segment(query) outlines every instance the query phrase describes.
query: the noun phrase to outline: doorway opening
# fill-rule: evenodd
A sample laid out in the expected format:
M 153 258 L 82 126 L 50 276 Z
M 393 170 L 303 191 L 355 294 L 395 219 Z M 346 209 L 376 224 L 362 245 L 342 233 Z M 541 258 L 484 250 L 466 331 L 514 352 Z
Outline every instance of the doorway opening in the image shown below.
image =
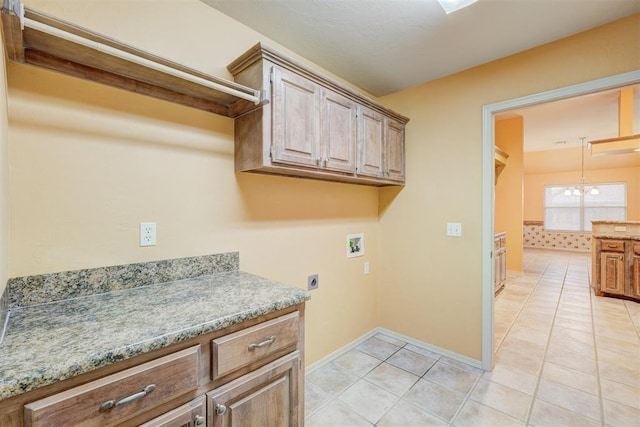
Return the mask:
M 494 364 L 494 262 L 493 256 L 495 228 L 495 208 L 494 204 L 495 194 L 494 144 L 495 138 L 494 115 L 517 109 L 613 89 L 629 85 L 640 83 L 640 71 L 631 72 L 553 90 L 541 93 L 487 105 L 483 107 L 482 117 L 483 127 L 483 176 L 482 237 L 483 269 L 482 284 L 482 369 L 491 370 Z

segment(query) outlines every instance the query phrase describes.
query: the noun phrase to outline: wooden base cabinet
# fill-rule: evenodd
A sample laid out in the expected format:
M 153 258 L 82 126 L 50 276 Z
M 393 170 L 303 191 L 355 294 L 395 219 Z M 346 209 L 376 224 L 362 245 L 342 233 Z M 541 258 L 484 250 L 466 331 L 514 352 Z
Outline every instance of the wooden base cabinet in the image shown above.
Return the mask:
M 167 347 L 101 368 L 0 402 L 0 427 L 43 426 L 100 426 L 189 427 L 220 426 L 302 427 L 304 418 L 304 376 L 303 371 L 304 303 Z
M 593 271 L 592 277 L 594 292 L 597 296 L 609 296 L 640 300 L 640 243 L 631 238 L 615 238 L 617 239 L 594 237 L 593 242 L 592 267 Z
M 299 406 L 304 403 L 298 400 L 299 375 L 301 374 L 301 363 L 298 353 L 293 353 L 219 388 L 207 393 L 208 426 L 217 427 L 239 427 L 250 426 L 273 427 L 288 427 L 300 425 L 299 412 Z
M 506 232 L 495 234 L 494 244 L 494 293 L 496 293 L 503 288 L 506 283 Z

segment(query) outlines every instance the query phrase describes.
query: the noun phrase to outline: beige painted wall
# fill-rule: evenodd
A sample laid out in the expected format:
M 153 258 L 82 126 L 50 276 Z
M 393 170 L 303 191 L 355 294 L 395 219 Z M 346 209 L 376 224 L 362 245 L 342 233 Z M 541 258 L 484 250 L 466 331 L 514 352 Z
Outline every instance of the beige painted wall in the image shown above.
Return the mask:
M 9 197 L 9 178 L 8 127 L 7 104 L 7 91 L 4 42 L 0 43 L 0 297 L 4 291 L 9 275 L 9 256 L 10 222 Z M 3 39 L 0 34 L 0 41 Z
M 11 212 L 13 216 L 10 275 L 14 276 L 239 250 L 242 270 L 305 288 L 307 275 L 319 272 L 320 284 L 307 305 L 307 363 L 312 363 L 377 326 L 379 265 L 378 189 L 370 187 L 258 175 L 234 174 L 233 153 L 233 120 L 31 67 L 11 63 L 8 68 L 11 157 Z M 116 8 L 111 1 L 92 2 L 33 0 L 28 5 L 213 75 L 228 77 L 225 66 L 251 46 L 265 38 L 198 1 L 119 2 Z M 145 249 L 138 246 L 138 223 L 144 221 L 157 221 L 159 245 Z M 346 234 L 365 232 L 367 254 L 361 258 L 346 259 Z M 363 275 L 363 261 L 371 262 L 371 274 Z
M 507 258 L 506 268 L 510 271 L 522 271 L 523 267 L 523 155 L 524 132 L 523 118 L 521 116 L 512 118 L 495 121 L 495 144 L 509 155 L 506 165 L 496 182 L 495 189 L 495 232 L 507 232 L 506 248 Z
M 412 118 L 407 128 L 407 186 L 401 191 L 390 189 L 381 190 L 380 204 L 381 246 L 380 256 L 384 263 L 380 279 L 380 294 L 385 297 L 380 306 L 380 325 L 387 328 L 476 359 L 481 357 L 482 222 L 482 135 L 481 110 L 484 105 L 634 70 L 640 69 L 640 43 L 637 30 L 640 26 L 640 14 L 546 45 L 391 95 L 383 99 L 388 105 Z M 462 222 L 464 235 L 458 239 L 446 236 L 446 222 Z

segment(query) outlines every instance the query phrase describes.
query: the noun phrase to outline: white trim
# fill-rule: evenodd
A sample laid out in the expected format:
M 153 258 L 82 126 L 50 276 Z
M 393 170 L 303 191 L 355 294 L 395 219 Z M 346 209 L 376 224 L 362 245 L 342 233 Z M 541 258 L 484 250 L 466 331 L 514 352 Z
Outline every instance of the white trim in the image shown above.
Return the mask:
M 593 93 L 628 85 L 640 83 L 640 70 L 634 71 L 535 94 L 482 106 L 483 177 L 482 182 L 482 288 L 482 369 L 492 371 L 493 365 L 494 348 L 493 319 L 494 292 L 493 283 L 493 259 L 492 255 L 494 240 L 494 147 L 494 114 L 506 111 Z
M 449 358 L 475 368 L 481 368 L 481 362 L 445 349 L 417 340 L 410 337 L 381 327 L 377 327 L 353 341 L 315 362 L 305 368 L 305 374 L 311 373 L 334 361 L 336 359 L 354 349 L 368 339 L 378 334 L 383 334 L 423 349 Z

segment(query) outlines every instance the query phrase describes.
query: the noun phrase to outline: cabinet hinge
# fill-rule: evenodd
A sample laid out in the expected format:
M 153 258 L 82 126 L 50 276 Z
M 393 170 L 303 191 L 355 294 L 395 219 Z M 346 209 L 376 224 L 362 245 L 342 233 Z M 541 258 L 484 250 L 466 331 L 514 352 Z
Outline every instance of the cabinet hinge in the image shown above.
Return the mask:
M 275 67 L 272 67 L 269 75 L 269 79 L 270 83 L 273 83 L 274 79 Z
M 273 146 L 270 146 L 269 149 L 269 156 L 272 160 L 273 158 Z

